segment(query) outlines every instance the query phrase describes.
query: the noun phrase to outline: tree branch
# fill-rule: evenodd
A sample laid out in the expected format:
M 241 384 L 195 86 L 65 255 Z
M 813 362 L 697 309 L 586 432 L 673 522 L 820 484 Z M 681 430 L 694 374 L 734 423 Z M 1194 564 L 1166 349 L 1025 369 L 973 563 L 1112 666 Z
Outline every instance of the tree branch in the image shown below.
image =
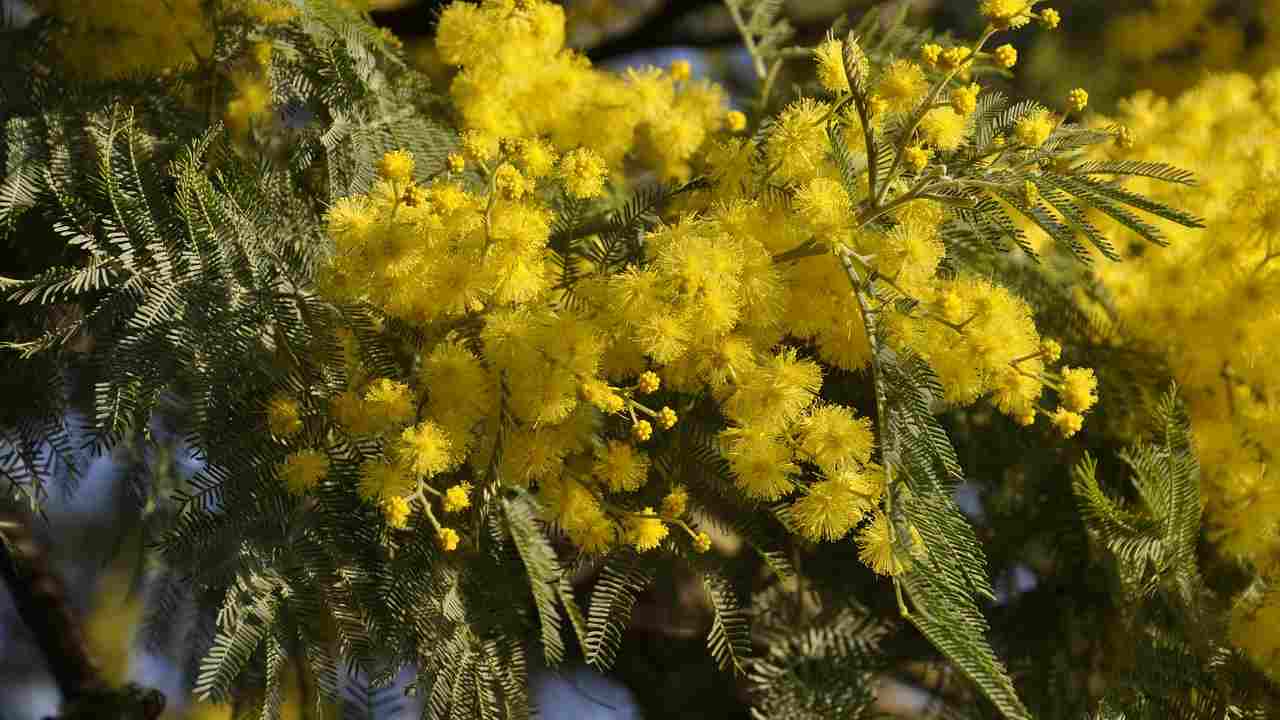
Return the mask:
M 26 519 L 14 513 L 0 514 L 0 576 L 8 587 L 19 616 L 31 631 L 46 660 L 63 698 L 61 720 L 97 719 L 102 720 L 156 720 L 164 710 L 165 698 L 160 692 L 129 686 L 119 693 L 108 688 L 91 656 L 80 624 L 67 603 L 63 583 L 50 566 L 46 553 L 32 536 Z

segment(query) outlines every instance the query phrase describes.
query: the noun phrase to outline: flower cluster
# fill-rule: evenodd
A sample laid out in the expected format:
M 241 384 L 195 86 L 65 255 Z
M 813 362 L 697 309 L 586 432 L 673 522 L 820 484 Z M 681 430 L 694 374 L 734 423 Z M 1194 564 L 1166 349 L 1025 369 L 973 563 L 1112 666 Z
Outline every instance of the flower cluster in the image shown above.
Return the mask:
M 704 141 L 727 123 L 725 92 L 710 82 L 691 79 L 688 64 L 676 64 L 669 73 L 653 67 L 616 74 L 595 70 L 584 56 L 565 47 L 565 15 L 561 6 L 542 0 L 518 3 L 486 0 L 478 5 L 459 1 L 448 6 L 440 16 L 436 46 L 441 61 L 458 69 L 450 85 L 450 94 L 463 121 L 463 128 L 477 133 L 490 148 L 499 138 L 546 141 L 559 151 L 588 148 L 601 158 L 610 170 L 618 172 L 627 156 L 638 159 L 667 179 L 687 180 L 692 172 L 691 163 Z
M 1222 551 L 1273 577 L 1280 569 L 1280 470 L 1273 453 L 1280 444 L 1280 368 L 1269 348 L 1280 327 L 1280 264 L 1280 155 L 1271 144 L 1259 141 L 1280 132 L 1280 70 L 1256 80 L 1240 73 L 1213 77 L 1172 101 L 1144 92 L 1122 104 L 1120 119 L 1128 130 L 1106 153 L 1118 160 L 1168 160 L 1209 180 L 1194 186 L 1165 184 L 1137 177 L 1126 186 L 1206 218 L 1207 230 L 1195 233 L 1171 224 L 1161 227 L 1171 244 L 1154 252 L 1134 247 L 1125 262 L 1100 266 L 1099 272 L 1124 331 L 1162 350 L 1187 402 L 1203 474 L 1203 492 L 1211 537 Z M 1236 635 L 1252 638 L 1245 646 L 1275 675 L 1280 676 L 1280 635 L 1262 628 L 1275 609 L 1235 614 Z M 1117 237 L 1124 237 L 1119 227 L 1100 218 L 1100 227 Z M 1267 603 L 1280 604 L 1280 596 L 1272 592 Z
M 436 517 L 466 508 L 471 486 L 494 481 L 536 491 L 551 523 L 584 552 L 603 552 L 622 543 L 644 552 L 671 542 L 707 552 L 711 537 L 691 526 L 688 491 L 674 474 L 688 413 L 718 429 L 714 444 L 738 493 L 773 506 L 780 520 L 809 541 L 836 541 L 857 529 L 864 560 L 879 573 L 897 574 L 911 562 L 893 548 L 882 504 L 888 473 L 872 460 L 876 438 L 870 423 L 850 408 L 822 400 L 825 372 L 866 369 L 873 358 L 865 305 L 872 290 L 849 275 L 852 257 L 885 293 L 913 300 L 900 309 L 877 296 L 883 341 L 928 360 L 941 380 L 947 404 L 966 405 L 985 397 L 1023 425 L 1043 415 L 1069 436 L 1097 397 L 1090 370 L 1051 371 L 1061 349 L 1039 336 L 1026 302 L 985 277 L 939 272 L 948 209 L 926 192 L 942 174 L 931 166 L 980 153 L 972 120 L 982 88 L 971 79 L 973 63 L 1004 64 L 982 46 L 925 47 L 923 64 L 903 59 L 875 68 L 859 49 L 831 38 L 815 52 L 820 80 L 833 99 L 802 98 L 785 109 L 762 140 L 732 137 L 718 88 L 690 80 L 687 65 L 609 76 L 563 48 L 563 14 L 557 6 L 538 2 L 453 4 L 442 14 L 437 47 L 442 59 L 460 68 L 450 90 L 463 120 L 463 148 L 441 174 L 420 183 L 410 153 L 391 151 L 377 164 L 380 178 L 368 193 L 336 201 L 326 216 L 336 252 L 321 285 L 328 296 L 364 303 L 378 314 L 417 329 L 417 368 L 404 381 L 366 373 L 348 334 L 348 389 L 331 400 L 332 416 L 346 436 L 374 439 L 384 451 L 362 467 L 358 493 L 381 507 L 391 528 L 408 527 L 417 506 L 446 549 L 457 547 L 470 530 L 443 526 Z M 595 235 L 551 237 L 567 202 L 592 201 L 628 158 L 647 162 L 669 178 L 685 179 L 695 159 L 707 181 L 683 194 L 675 213 L 646 234 L 629 259 L 620 263 Z M 867 139 L 902 149 L 889 178 L 847 177 L 838 153 L 865 154 Z M 324 469 L 303 449 L 284 467 L 291 489 L 304 491 Z M 1057 125 L 1035 116 L 1009 156 L 1032 152 Z M 268 413 L 282 440 L 301 422 L 286 399 L 275 398 Z M 1039 406 L 1044 386 L 1057 388 L 1063 406 L 1052 412 Z M 854 103 L 849 73 L 872 94 Z M 541 102 L 553 89 L 561 102 Z
M 1279 32 L 1280 4 L 1273 0 L 1247 4 L 1251 12 L 1215 14 L 1213 3 L 1196 2 L 1126 3 L 1118 8 L 1105 27 L 1104 39 L 1107 55 L 1118 63 L 1128 63 L 1134 74 L 1143 78 L 1143 86 L 1171 93 L 1188 89 L 1206 70 L 1217 71 L 1229 68 L 1237 68 L 1261 74 L 1280 62 L 1275 37 Z
M 139 72 L 155 73 L 209 56 L 213 43 L 213 34 L 200 0 L 177 0 L 159 4 L 151 0 L 122 0 L 110 2 L 82 2 L 78 0 L 35 0 L 35 10 L 56 17 L 62 22 L 54 38 L 55 49 L 65 66 L 77 74 L 96 79 L 120 77 Z M 139 18 L 149 18 L 148 22 L 139 22 Z

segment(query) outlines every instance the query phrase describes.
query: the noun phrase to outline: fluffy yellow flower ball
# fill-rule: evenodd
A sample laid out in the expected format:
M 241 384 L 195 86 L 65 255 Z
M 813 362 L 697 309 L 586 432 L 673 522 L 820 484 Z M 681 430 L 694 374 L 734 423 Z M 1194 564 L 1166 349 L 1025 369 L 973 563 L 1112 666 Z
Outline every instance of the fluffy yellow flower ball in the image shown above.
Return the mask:
M 415 165 L 413 155 L 409 151 L 401 149 L 386 152 L 377 164 L 377 171 L 380 177 L 392 183 L 401 184 L 408 182 L 412 177 Z
M 661 384 L 660 377 L 652 371 L 644 371 L 638 379 L 637 391 L 642 394 L 650 394 L 655 392 L 659 389 Z
M 411 507 L 409 502 L 406 498 L 399 496 L 393 496 L 383 500 L 381 506 L 389 526 L 395 529 L 403 529 L 407 527 L 408 519 L 411 513 Z
M 857 543 L 859 550 L 859 559 L 876 573 L 880 575 L 893 576 L 898 575 L 905 571 L 907 566 L 895 550 L 889 522 L 883 512 L 877 511 L 871 522 L 864 526 L 857 536 Z
M 633 425 L 631 431 L 632 438 L 639 442 L 643 442 L 649 440 L 652 435 L 652 426 L 647 420 L 638 420 Z
M 1078 413 L 1083 413 L 1089 410 L 1098 400 L 1097 391 L 1097 380 L 1093 370 L 1089 368 L 1063 368 L 1062 372 L 1063 380 L 1061 398 L 1063 406 L 1069 410 Z
M 688 492 L 683 486 L 675 485 L 664 498 L 662 502 L 662 515 L 666 517 L 678 518 L 684 515 L 687 509 L 688 497 Z
M 278 437 L 285 438 L 292 436 L 299 432 L 303 426 L 300 413 L 300 405 L 294 400 L 285 395 L 281 394 L 272 398 L 268 405 L 268 425 L 271 432 Z
M 924 62 L 932 66 L 937 65 L 941 57 L 943 50 L 941 45 L 934 43 L 929 43 L 921 46 L 921 57 Z
M 807 492 L 791 506 L 789 513 L 792 522 L 799 534 L 814 542 L 820 540 L 833 541 L 842 538 L 855 526 L 878 498 L 871 494 L 875 486 L 873 482 L 854 482 L 860 475 L 848 474 L 839 478 L 820 481 L 809 487 Z
M 931 110 L 925 114 L 920 123 L 919 128 L 926 141 L 938 149 L 947 152 L 957 150 L 964 142 L 966 137 L 967 125 L 966 119 L 952 107 L 940 107 Z
M 877 93 L 885 101 L 888 111 L 905 112 L 912 110 L 922 99 L 928 88 L 928 81 L 919 65 L 909 60 L 897 60 L 886 68 L 877 87 Z
M 851 409 L 842 405 L 824 404 L 815 407 L 798 422 L 799 446 L 806 458 L 818 465 L 824 473 L 833 476 L 847 466 L 854 464 L 865 464 L 870 460 L 874 439 L 870 419 L 856 417 Z
M 1068 93 L 1067 103 L 1069 108 L 1075 112 L 1081 112 L 1087 107 L 1089 96 L 1087 91 L 1082 88 L 1075 88 Z
M 464 482 L 450 487 L 446 490 L 442 499 L 442 510 L 446 513 L 451 513 L 460 511 L 471 506 L 470 493 L 472 487 L 470 483 Z
M 639 551 L 643 552 L 657 548 L 668 535 L 668 529 L 665 523 L 657 517 L 652 507 L 646 507 L 637 515 L 633 515 L 628 518 L 626 528 L 628 541 Z
M 906 148 L 903 152 L 904 161 L 909 169 L 917 173 L 921 171 L 927 166 L 932 155 L 932 151 L 923 147 L 917 145 Z
M 440 548 L 446 552 L 451 552 L 457 549 L 460 541 L 460 536 L 453 528 L 443 527 L 437 531 L 437 541 Z
M 605 177 L 607 169 L 603 159 L 593 151 L 587 148 L 579 148 L 565 154 L 560 163 L 560 176 L 568 193 L 576 198 L 583 199 L 597 197 L 603 194 Z
M 996 64 L 1007 69 L 1014 67 L 1018 60 L 1018 54 L 1016 48 L 1009 44 L 1004 44 L 995 49 L 993 53 Z
M 1083 417 L 1079 413 L 1073 412 L 1065 408 L 1057 408 L 1050 416 L 1051 421 L 1061 434 L 1067 438 L 1071 437 L 1081 430 L 1083 426 Z
M 814 51 L 817 67 L 818 78 L 823 87 L 829 91 L 838 94 L 850 92 L 848 77 L 845 70 L 843 56 L 844 45 L 842 41 L 834 39 L 828 39 L 817 47 Z
M 611 439 L 599 454 L 593 469 L 594 474 L 600 479 L 614 492 L 629 492 L 639 489 L 647 481 L 649 461 L 646 455 L 638 450 L 631 444 Z
M 1026 0 L 983 0 L 979 8 L 981 13 L 994 26 L 998 28 L 1015 28 L 1025 26 L 1031 19 L 1030 2 Z
M 982 87 L 976 83 L 971 84 L 952 90 L 950 97 L 951 105 L 955 112 L 962 116 L 967 116 L 971 114 L 976 110 L 977 102 L 977 98 Z
M 1014 127 L 1014 136 L 1020 144 L 1032 148 L 1037 148 L 1043 144 L 1053 132 L 1055 125 L 1052 115 L 1046 110 L 1039 110 L 1016 120 Z
M 445 471 L 451 467 L 451 442 L 447 433 L 438 425 L 431 421 L 426 421 L 406 429 L 401 434 L 400 452 L 408 467 L 419 475 L 430 477 Z
M 279 469 L 279 474 L 286 484 L 290 492 L 296 495 L 300 495 L 313 488 L 328 471 L 329 467 L 329 459 L 323 452 L 311 449 L 296 452 L 289 455 Z

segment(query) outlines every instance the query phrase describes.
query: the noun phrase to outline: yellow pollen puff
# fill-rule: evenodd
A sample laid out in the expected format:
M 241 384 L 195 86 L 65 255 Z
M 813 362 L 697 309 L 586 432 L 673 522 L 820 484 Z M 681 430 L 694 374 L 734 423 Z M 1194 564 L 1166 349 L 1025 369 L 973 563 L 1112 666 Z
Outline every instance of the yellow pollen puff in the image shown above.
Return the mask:
M 798 423 L 800 447 L 809 460 L 818 465 L 821 470 L 829 476 L 833 476 L 852 464 L 864 464 L 870 461 L 874 439 L 869 419 L 856 417 L 852 410 L 841 405 L 825 404 L 814 408 Z
M 1097 390 L 1097 381 L 1093 370 L 1089 368 L 1064 368 L 1062 372 L 1063 380 L 1061 396 L 1062 404 L 1071 411 L 1082 413 L 1087 411 L 1098 401 Z
M 903 152 L 903 157 L 907 167 L 917 173 L 923 170 L 927 166 L 932 154 L 931 151 L 920 146 L 913 146 L 906 148 Z
M 430 477 L 446 470 L 451 466 L 451 443 L 447 433 L 438 425 L 431 421 L 425 421 L 413 427 L 407 428 L 401 433 L 401 452 L 409 467 L 418 474 Z
M 382 510 L 387 520 L 388 525 L 395 529 L 404 529 L 407 525 L 408 519 L 411 512 L 411 507 L 409 502 L 406 498 L 399 496 L 395 496 L 385 499 L 381 504 Z
M 1058 361 L 1061 356 L 1062 346 L 1056 341 L 1049 338 L 1044 338 L 1041 342 L 1040 351 L 1045 361 L 1052 363 Z
M 981 88 L 978 84 L 972 83 L 966 86 L 957 88 L 953 90 L 950 97 L 951 105 L 955 112 L 962 116 L 967 116 L 971 114 L 976 110 L 977 98 Z
M 639 420 L 632 425 L 631 434 L 634 439 L 639 442 L 643 442 L 649 440 L 652 435 L 652 426 L 647 420 Z
M 583 383 L 578 387 L 582 398 L 602 411 L 610 414 L 620 412 L 625 406 L 625 399 L 619 395 L 606 383 L 600 380 L 592 379 Z
M 858 522 L 877 499 L 862 492 L 864 488 L 859 484 L 840 478 L 820 481 L 811 485 L 808 492 L 790 507 L 790 518 L 797 532 L 812 541 L 832 541 L 844 537 Z
M 833 93 L 846 93 L 850 91 L 849 80 L 845 70 L 843 55 L 843 41 L 828 38 L 813 51 L 817 62 L 817 73 L 820 84 L 827 90 Z
M 467 130 L 462 133 L 461 139 L 464 150 L 472 157 L 481 161 L 487 161 L 497 156 L 499 148 L 498 138 L 475 130 Z
M 898 60 L 888 66 L 881 77 L 877 93 L 884 101 L 888 110 L 904 112 L 911 110 L 923 97 L 928 88 L 928 82 L 920 66 L 914 62 L 906 60 Z
M 962 46 L 957 46 L 946 49 L 940 57 L 940 66 L 949 70 L 958 68 L 967 63 L 972 53 L 970 48 Z
M 1054 8 L 1046 8 L 1039 13 L 1039 19 L 1042 25 L 1047 29 L 1055 29 L 1059 26 L 1061 19 L 1059 14 Z
M 650 394 L 657 391 L 660 387 L 661 383 L 659 376 L 654 371 L 646 371 L 640 375 L 637 384 L 637 391 L 643 394 Z
M 676 484 L 664 498 L 662 502 L 662 514 L 667 517 L 678 518 L 684 515 L 687 509 L 688 493 L 686 489 L 682 486 Z
M 1062 408 L 1057 408 L 1050 416 L 1051 421 L 1065 439 L 1071 437 L 1079 431 L 1083 425 L 1083 416 L 1075 412 Z
M 980 6 L 980 11 L 991 23 L 995 27 L 999 29 L 1021 27 L 1030 21 L 1030 2 L 1026 0 L 983 0 Z
M 598 478 L 604 481 L 612 492 L 630 492 L 638 489 L 644 485 L 648 478 L 649 462 L 647 456 L 632 445 L 625 442 L 610 439 L 603 451 L 599 451 L 593 471 Z
M 469 495 L 472 488 L 471 484 L 465 482 L 450 487 L 446 490 L 442 500 L 442 508 L 445 513 L 453 513 L 470 507 L 471 503 Z
M 412 490 L 415 481 L 408 477 L 401 467 L 394 463 L 370 459 L 361 464 L 359 481 L 357 485 L 357 492 L 364 500 L 379 501 L 383 498 L 403 494 Z
M 657 422 L 662 429 L 670 429 L 678 422 L 678 416 L 670 407 L 664 406 L 659 412 Z
M 384 179 L 394 183 L 405 183 L 411 179 L 415 165 L 413 155 L 408 150 L 394 150 L 384 154 L 377 164 L 378 174 Z
M 894 548 L 890 524 L 883 512 L 877 511 L 871 522 L 864 526 L 857 536 L 857 544 L 859 548 L 859 559 L 866 565 L 879 575 L 895 576 L 901 574 L 906 568 Z
M 638 516 L 634 515 L 628 518 L 627 525 L 627 538 L 637 550 L 643 552 L 657 548 L 668 535 L 668 528 L 655 514 L 652 507 L 645 507 Z
M 696 553 L 705 553 L 709 551 L 711 547 L 711 537 L 705 532 L 700 532 L 693 538 L 693 547 Z
M 454 529 L 446 527 L 441 527 L 437 532 L 437 541 L 441 549 L 447 552 L 451 552 L 457 549 L 460 539 L 459 535 Z
M 1014 67 L 1018 60 L 1018 52 L 1011 44 L 1005 44 L 995 49 L 994 56 L 996 63 L 1001 67 L 1008 69 Z
M 1049 111 L 1041 110 L 1020 118 L 1015 124 L 1014 135 L 1020 144 L 1032 148 L 1037 148 L 1045 142 L 1052 133 L 1055 123 Z
M 1068 106 L 1072 111 L 1077 112 L 1083 111 L 1087 105 L 1089 97 L 1087 91 L 1082 88 L 1075 88 L 1068 93 Z
M 958 149 L 964 143 L 967 126 L 964 116 L 951 107 L 939 107 L 928 111 L 921 120 L 919 127 L 921 133 L 929 144 L 941 151 L 948 152 Z
M 588 148 L 578 148 L 564 155 L 560 162 L 560 175 L 566 190 L 571 196 L 581 199 L 597 197 L 603 194 L 606 169 L 604 159 Z
M 921 51 L 921 57 L 924 62 L 932 66 L 937 65 L 941 57 L 943 50 L 942 46 L 935 43 L 929 43 L 922 46 Z
M 795 198 L 796 205 L 807 222 L 814 226 L 815 230 L 824 231 L 846 225 L 852 217 L 852 202 L 847 191 L 841 182 L 833 178 L 819 177 L 808 182 L 797 191 Z
M 299 495 L 314 487 L 329 470 L 329 458 L 322 452 L 315 450 L 307 449 L 289 455 L 279 469 L 279 474 L 291 493 Z
M 237 92 L 235 97 L 227 103 L 227 116 L 228 124 L 237 132 L 247 131 L 251 120 L 262 118 L 266 116 L 271 108 L 271 89 L 267 84 L 259 80 L 248 78 L 238 77 L 234 81 Z
M 511 200 L 518 200 L 533 189 L 530 181 L 523 176 L 517 168 L 509 163 L 504 163 L 495 170 L 494 183 L 497 190 L 501 192 L 503 196 Z
M 368 422 L 375 430 L 385 430 L 402 425 L 411 419 L 415 410 L 412 396 L 407 385 L 383 377 L 371 384 L 365 392 L 363 410 L 367 415 Z
M 747 116 L 741 111 L 734 110 L 728 112 L 726 116 L 726 124 L 729 130 L 735 133 L 743 131 L 747 125 Z
M 270 431 L 279 438 L 287 438 L 302 430 L 303 424 L 300 415 L 300 408 L 297 402 L 283 394 L 279 394 L 272 399 L 268 405 L 268 423 Z
M 554 150 L 549 143 L 540 139 L 529 139 L 521 142 L 519 151 L 520 159 L 528 176 L 534 178 L 540 178 L 549 174 L 553 169 L 558 158 Z
M 464 155 L 460 153 L 449 153 L 447 157 L 447 162 L 450 172 L 455 173 L 459 173 L 463 172 L 466 166 L 466 163 Z
M 677 60 L 671 63 L 670 70 L 671 77 L 678 82 L 683 82 L 689 80 L 691 76 L 692 70 L 691 64 L 686 60 Z

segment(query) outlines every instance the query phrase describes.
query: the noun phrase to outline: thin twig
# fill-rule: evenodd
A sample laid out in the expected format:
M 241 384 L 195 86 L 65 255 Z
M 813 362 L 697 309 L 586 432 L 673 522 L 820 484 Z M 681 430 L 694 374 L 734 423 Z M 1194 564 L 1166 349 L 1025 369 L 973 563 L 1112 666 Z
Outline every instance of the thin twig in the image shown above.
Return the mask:
M 855 263 L 865 265 L 848 248 L 841 248 L 839 254 L 842 265 L 849 280 L 862 317 L 871 352 L 872 379 L 876 397 L 877 421 L 881 444 L 881 460 L 885 475 L 885 517 L 890 529 L 891 542 L 897 537 L 893 529 L 893 455 L 896 451 L 889 425 L 888 404 L 883 382 L 883 370 L 880 364 L 880 348 L 877 336 L 878 313 L 870 308 L 866 293 L 873 291 L 873 280 L 868 272 L 868 279 L 864 281 Z M 902 617 L 910 619 L 911 613 L 906 604 L 900 582 L 896 576 L 892 578 L 899 611 Z

